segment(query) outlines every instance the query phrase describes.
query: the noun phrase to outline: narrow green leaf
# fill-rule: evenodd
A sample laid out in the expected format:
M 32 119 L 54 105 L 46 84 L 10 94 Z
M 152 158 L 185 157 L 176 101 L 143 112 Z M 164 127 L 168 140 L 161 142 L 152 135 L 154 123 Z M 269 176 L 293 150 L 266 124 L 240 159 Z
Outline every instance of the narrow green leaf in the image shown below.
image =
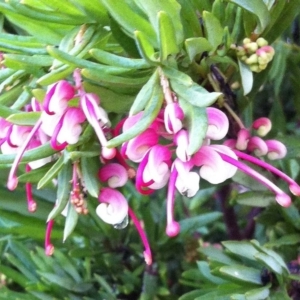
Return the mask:
M 212 46 L 211 45 L 207 39 L 202 37 L 198 37 L 194 38 L 190 38 L 185 40 L 185 47 L 189 57 L 190 61 L 193 61 L 196 55 L 201 54 L 206 51 L 210 51 L 212 50 Z
M 82 68 L 86 68 L 91 69 L 95 71 L 103 73 L 103 75 L 108 74 L 118 74 L 127 73 L 132 70 L 118 67 L 102 65 L 86 60 L 80 58 L 69 54 L 58 49 L 52 46 L 48 46 L 47 49 L 48 53 L 55 58 L 59 60 L 63 63 L 69 64 L 71 66 Z
M 274 272 L 278 274 L 282 274 L 283 271 L 281 265 L 272 257 L 264 253 L 258 253 L 255 255 L 255 259 L 260 262 L 264 264 L 265 266 L 269 268 Z
M 113 75 L 105 74 L 102 73 L 94 69 L 83 69 L 81 72 L 83 76 L 94 81 L 95 83 L 112 88 L 112 87 L 121 88 L 126 88 L 137 89 L 141 87 L 147 81 L 149 77 L 136 78 L 122 77 Z
M 37 188 L 40 189 L 42 188 L 50 182 L 55 178 L 62 168 L 65 162 L 64 163 L 65 158 L 63 154 L 62 156 L 59 157 L 59 158 L 55 163 L 50 169 L 49 171 L 44 174 L 44 175 L 39 181 Z
M 124 142 L 133 138 L 144 131 L 144 130 L 148 128 L 148 127 L 156 117 L 158 113 L 161 108 L 163 101 L 163 94 L 160 85 L 156 85 L 155 87 L 154 85 L 153 92 L 151 98 L 146 107 L 141 118 L 137 124 L 125 132 L 109 141 L 107 146 L 111 148 L 111 147 L 115 147 L 123 143 Z
M 63 211 L 67 204 L 70 197 L 71 188 L 71 184 L 70 181 L 72 177 L 72 166 L 70 162 L 67 162 L 63 167 L 58 176 L 58 182 L 59 182 L 57 190 L 57 200 L 56 204 L 53 209 L 49 214 L 47 221 L 53 219 Z
M 257 33 L 261 33 L 266 27 L 268 24 L 270 19 L 270 15 L 267 7 L 263 0 L 254 0 L 250 1 L 246 0 L 226 0 L 228 1 L 236 4 L 239 6 L 255 15 L 258 19 L 258 24 Z
M 6 120 L 14 124 L 24 126 L 34 126 L 40 118 L 41 114 L 40 112 L 21 112 L 10 115 Z
M 165 61 L 168 57 L 169 55 L 178 53 L 179 52 L 179 48 L 177 45 L 176 41 L 175 30 L 173 26 L 172 20 L 168 13 L 164 11 L 160 11 L 158 14 L 158 21 L 160 48 L 161 53 L 160 54 L 160 59 L 161 61 Z
M 118 67 L 125 68 L 140 69 L 149 68 L 150 66 L 148 62 L 144 59 L 138 59 L 128 58 L 113 54 L 106 51 L 104 51 L 100 49 L 91 49 L 89 52 L 93 58 L 94 58 L 100 62 L 108 65 Z
M 78 213 L 77 213 L 73 204 L 69 203 L 68 208 L 68 210 L 65 223 L 63 238 L 64 243 L 65 241 L 74 230 L 78 221 Z
M 156 70 L 147 82 L 142 88 L 139 92 L 134 101 L 130 109 L 129 114 L 130 115 L 134 115 L 142 111 L 146 106 L 151 97 L 152 91 L 154 87 L 154 86 L 158 84 L 158 73 Z
M 80 162 L 81 169 L 83 182 L 86 189 L 91 196 L 95 198 L 98 198 L 100 187 L 100 182 L 97 175 L 98 172 L 100 167 L 98 157 L 91 158 L 87 158 L 83 157 L 82 158 Z
M 153 27 L 156 31 L 157 36 L 161 35 L 160 34 L 160 29 L 158 25 L 158 14 L 161 10 L 167 13 L 172 17 L 171 22 L 172 20 L 172 26 L 175 32 L 174 40 L 177 45 L 181 44 L 183 40 L 183 29 L 181 17 L 180 13 L 182 9 L 176 0 L 169 0 L 163 1 L 157 0 L 147 1 L 139 0 L 135 0 L 135 2 L 148 17 Z
M 210 282 L 217 285 L 224 283 L 224 280 L 218 277 L 211 274 L 210 268 L 208 264 L 208 262 L 204 261 L 198 261 L 197 264 L 199 271 L 204 278 Z
M 45 86 L 47 86 L 57 82 L 58 81 L 66 78 L 67 77 L 74 71 L 75 67 L 73 66 L 64 65 L 60 67 L 56 69 L 55 69 L 39 78 L 37 81 L 38 84 Z
M 114 19 L 122 26 L 129 35 L 133 36 L 134 31 L 138 30 L 144 32 L 149 40 L 153 45 L 157 45 L 156 36 L 154 31 L 152 27 L 149 22 L 134 11 L 131 8 L 125 1 L 120 1 L 116 4 L 114 0 L 100 0 L 105 6 Z
M 163 66 L 162 68 L 163 72 L 166 76 L 168 79 L 172 79 L 178 81 L 179 83 L 188 87 L 192 86 L 194 83 L 191 77 L 184 73 L 174 68 Z
M 210 93 L 205 89 L 199 85 L 195 83 L 194 84 L 190 86 L 186 86 L 180 83 L 176 80 L 170 79 L 172 80 L 170 80 L 173 91 L 177 93 L 178 96 L 183 98 L 183 99 L 189 103 L 194 106 L 201 107 L 205 107 L 209 106 L 214 103 L 221 94 L 222 93 L 212 92 Z
M 268 299 L 270 292 L 270 290 L 268 286 L 267 287 L 263 287 L 258 289 L 249 290 L 249 291 L 245 293 L 246 300 L 257 300 Z
M 197 152 L 200 148 L 203 142 L 206 135 L 208 125 L 207 122 L 207 118 L 206 109 L 201 107 L 197 107 L 192 105 L 180 97 L 179 96 L 179 101 L 180 105 L 184 112 L 184 122 L 188 131 L 189 139 L 189 143 L 187 151 L 187 155 L 192 155 Z
M 141 31 L 137 31 L 137 29 L 134 33 L 135 40 L 140 54 L 148 63 L 152 64 L 156 61 L 154 48 L 147 38 L 145 34 Z
M 29 162 L 43 158 L 48 157 L 54 154 L 55 152 L 51 147 L 49 143 L 47 143 L 43 145 L 33 149 L 26 151 L 22 158 L 22 163 L 26 163 Z M 0 165 L 3 164 L 12 164 L 15 158 L 15 154 L 9 154 L 3 155 L 4 154 L 0 155 Z
M 266 207 L 270 205 L 275 203 L 275 199 L 273 194 L 267 192 L 263 192 L 251 191 L 252 192 L 247 192 L 239 194 L 236 200 L 238 204 L 244 205 L 258 207 Z
M 219 21 L 212 13 L 205 11 L 203 13 L 204 24 L 208 41 L 211 45 L 212 47 L 212 51 L 215 51 L 217 48 L 222 42 L 224 34 L 224 31 L 222 26 Z
M 222 215 L 221 213 L 217 212 L 213 212 L 209 213 L 206 213 L 196 217 L 193 217 L 186 219 L 180 221 L 180 230 L 181 228 L 180 234 L 184 235 L 192 232 L 195 231 L 200 228 L 209 224 L 210 223 L 214 222 L 219 219 Z
M 10 115 L 18 113 L 18 111 L 14 109 L 12 109 L 6 106 L 2 105 L 0 105 L 0 116 L 1 118 L 5 118 L 5 119 L 9 117 Z
M 245 64 L 239 60 L 238 59 L 240 73 L 244 94 L 245 95 L 249 94 L 251 92 L 253 85 L 253 74 L 248 65 Z
M 248 267 L 241 265 L 233 265 L 231 266 L 224 266 L 219 269 L 219 272 L 225 276 L 229 278 L 233 279 L 238 282 L 244 282 L 251 283 L 259 285 L 262 285 L 261 278 L 261 271 L 253 268 Z

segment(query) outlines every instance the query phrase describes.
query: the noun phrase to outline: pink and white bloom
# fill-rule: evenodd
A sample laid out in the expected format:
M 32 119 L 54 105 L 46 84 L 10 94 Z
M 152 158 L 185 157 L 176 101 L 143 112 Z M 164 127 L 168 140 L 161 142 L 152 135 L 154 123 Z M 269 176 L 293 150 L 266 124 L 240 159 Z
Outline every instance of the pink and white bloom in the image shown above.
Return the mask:
M 267 155 L 269 159 L 273 160 L 280 159 L 285 157 L 287 153 L 287 149 L 284 144 L 277 140 L 267 140 L 266 143 L 268 149 L 268 153 Z
M 177 102 L 173 102 L 167 104 L 164 111 L 164 121 L 165 127 L 167 132 L 171 134 L 175 134 L 180 130 L 181 130 L 183 125 L 182 122 L 184 118 L 184 114 L 182 109 Z
M 161 145 L 155 145 L 146 153 L 137 170 L 136 179 L 136 187 L 139 192 L 143 194 L 147 194 L 152 193 L 152 189 L 159 189 L 163 187 L 167 184 L 169 177 L 170 173 L 169 168 L 171 164 L 171 158 L 172 154 L 169 149 Z
M 207 107 L 206 110 L 208 122 L 208 126 L 206 134 L 206 138 L 208 138 L 214 140 L 219 140 L 223 139 L 226 135 L 228 131 L 229 127 L 229 122 L 227 116 L 220 110 L 216 108 L 212 107 Z
M 97 215 L 105 222 L 109 224 L 116 225 L 122 223 L 125 218 L 127 217 L 128 213 L 128 203 L 124 196 L 118 191 L 114 189 L 108 187 L 100 189 L 99 200 L 100 204 L 97 206 L 96 211 Z
M 68 105 L 68 101 L 75 97 L 75 89 L 70 83 L 65 80 L 62 80 L 50 86 L 49 86 L 45 97 L 43 106 L 46 113 L 50 115 L 55 114 L 57 114 L 61 115 L 67 109 Z
M 98 173 L 99 179 L 104 182 L 107 182 L 108 186 L 112 188 L 122 187 L 123 186 L 127 183 L 128 179 L 128 173 L 126 169 L 121 164 L 115 163 L 109 163 L 101 167 L 101 168 Z
M 257 130 L 257 134 L 262 137 L 268 134 L 272 127 L 271 119 L 264 117 L 261 118 L 257 119 L 253 122 L 252 127 L 253 129 Z

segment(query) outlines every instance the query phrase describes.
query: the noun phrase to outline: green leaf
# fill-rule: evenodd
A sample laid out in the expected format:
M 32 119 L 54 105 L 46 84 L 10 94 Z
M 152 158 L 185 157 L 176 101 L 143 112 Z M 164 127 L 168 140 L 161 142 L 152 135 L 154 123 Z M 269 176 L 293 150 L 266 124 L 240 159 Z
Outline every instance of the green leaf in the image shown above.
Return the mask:
M 57 197 L 56 204 L 53 209 L 50 213 L 47 219 L 47 222 L 52 219 L 53 219 L 63 211 L 66 206 L 68 202 L 70 197 L 71 185 L 70 181 L 72 177 L 72 166 L 70 162 L 67 162 L 63 167 L 58 175 L 58 180 Z M 60 166 L 61 162 L 57 165 L 57 169 L 61 168 Z
M 14 114 L 13 114 L 8 117 L 7 120 L 8 121 L 14 124 L 24 126 L 33 126 L 37 123 L 40 118 L 41 114 L 40 112 L 22 112 Z
M 105 64 L 117 67 L 135 69 L 140 69 L 149 68 L 150 66 L 148 62 L 144 59 L 136 59 L 124 57 L 107 52 L 100 49 L 91 49 L 89 52 L 93 58 L 104 64 Z
M 124 1 L 120 1 L 116 4 L 114 0 L 100 0 L 105 6 L 111 15 L 125 30 L 129 35 L 133 36 L 134 31 L 139 30 L 137 31 L 142 31 L 153 45 L 157 45 L 155 33 L 152 27 L 148 21 L 142 17 L 135 11 L 133 11 L 129 5 Z
M 269 287 L 261 287 L 263 288 L 254 289 L 249 291 L 245 293 L 246 300 L 260 300 L 267 299 L 269 297 L 270 291 Z
M 212 46 L 206 38 L 202 37 L 198 37 L 194 38 L 189 38 L 185 40 L 185 47 L 189 57 L 190 61 L 193 61 L 196 55 L 201 54 L 204 52 L 213 50 L 212 49 Z
M 67 77 L 74 71 L 75 67 L 73 66 L 64 65 L 60 67 L 56 69 L 55 69 L 39 78 L 37 81 L 38 84 L 45 86 L 47 86 L 57 82 L 58 81 L 66 78 Z
M 107 145 L 110 148 L 115 147 L 121 144 L 126 141 L 131 139 L 143 132 L 146 128 L 147 129 L 152 122 L 156 117 L 160 110 L 163 102 L 163 95 L 161 87 L 157 84 L 153 89 L 153 92 L 149 101 L 145 109 L 141 118 L 137 124 L 129 129 L 118 136 L 110 140 Z
M 130 109 L 129 114 L 130 115 L 134 115 L 142 111 L 146 106 L 151 97 L 152 91 L 155 85 L 159 84 L 158 79 L 158 73 L 156 70 L 147 82 L 142 88 L 139 92 L 134 101 Z
M 180 221 L 180 235 L 185 235 L 192 232 L 196 231 L 200 228 L 218 220 L 222 215 L 220 212 L 212 212 L 210 213 L 206 213 L 199 216 L 188 218 Z
M 80 162 L 81 169 L 83 182 L 85 187 L 90 195 L 95 198 L 98 198 L 100 186 L 100 183 L 97 174 L 99 170 L 100 164 L 99 166 L 99 161 L 98 157 L 91 158 L 87 158 L 83 157 L 82 158 Z
M 68 205 L 68 209 L 66 217 L 64 231 L 63 237 L 63 241 L 64 243 L 69 236 L 74 230 L 78 221 L 78 214 L 73 204 L 69 203 Z
M 134 96 L 130 95 L 127 95 L 123 93 L 119 93 L 109 90 L 111 89 L 106 88 L 93 84 L 89 82 L 84 82 L 83 85 L 85 89 L 86 92 L 90 92 L 95 93 L 100 97 L 101 105 L 107 112 L 122 113 L 129 110 L 134 99 Z
M 133 78 L 116 76 L 102 73 L 94 69 L 89 68 L 91 69 L 82 69 L 81 73 L 85 77 L 100 85 L 105 86 L 111 88 L 124 88 L 128 90 L 129 89 L 138 89 L 147 81 L 149 77 L 148 76 L 139 78 Z
M 282 274 L 283 271 L 282 268 L 278 262 L 272 257 L 264 253 L 258 253 L 255 255 L 255 259 L 256 259 L 260 262 L 264 264 L 265 266 L 269 268 L 274 272 L 278 274 Z
M 206 135 L 208 125 L 207 122 L 207 116 L 205 108 L 197 107 L 192 105 L 180 97 L 179 98 L 180 107 L 183 109 L 184 115 L 184 122 L 188 131 L 189 141 L 187 152 L 188 155 L 192 155 L 197 152 L 200 148 L 203 142 Z
M 195 83 L 190 86 L 186 86 L 182 84 L 176 80 L 171 79 L 172 80 L 170 80 L 173 91 L 177 93 L 176 94 L 187 102 L 194 106 L 201 107 L 205 107 L 209 106 L 214 103 L 221 94 L 222 93 L 212 92 L 210 93 L 205 89 L 199 85 Z
M 253 14 L 258 18 L 258 24 L 257 33 L 261 33 L 266 27 L 268 24 L 270 19 L 270 15 L 267 7 L 263 0 L 254 0 L 250 1 L 246 0 L 226 0 L 232 3 L 234 3 Z
M 181 18 L 180 13 L 181 8 L 177 1 L 173 0 L 167 0 L 163 1 L 157 0 L 147 1 L 139 0 L 135 0 L 135 2 L 149 18 L 153 28 L 156 30 L 157 36 L 160 36 L 160 26 L 157 26 L 158 22 L 157 18 L 159 12 L 163 11 L 167 13 L 171 17 L 172 27 L 174 30 L 175 35 L 174 37 L 174 41 L 178 46 L 183 40 L 183 31 Z
M 207 256 L 209 261 L 213 261 L 224 264 L 229 265 L 239 264 L 238 263 L 238 261 L 233 259 L 226 254 L 222 250 L 218 249 L 213 246 L 209 246 L 207 247 L 202 247 L 199 251 L 205 255 Z
M 156 61 L 154 48 L 145 35 L 142 31 L 137 31 L 137 29 L 134 33 L 136 44 L 140 54 L 149 64 L 152 64 Z
M 217 48 L 222 42 L 224 34 L 224 31 L 222 26 L 219 21 L 212 13 L 205 11 L 203 13 L 204 27 L 205 25 L 206 34 L 208 41 L 212 47 L 212 51 L 215 51 Z
M 165 61 L 168 57 L 169 55 L 178 53 L 179 52 L 179 48 L 177 45 L 176 40 L 176 36 L 175 30 L 173 26 L 172 20 L 170 16 L 167 12 L 163 11 L 159 11 L 161 12 L 158 12 L 159 35 L 160 49 L 160 58 L 161 62 Z
M 80 58 L 69 54 L 58 49 L 52 46 L 47 46 L 47 50 L 50 55 L 59 60 L 63 63 L 65 63 L 71 66 L 75 67 L 91 69 L 95 71 L 103 73 L 103 75 L 108 74 L 120 74 L 127 73 L 132 70 L 118 67 L 103 65 L 86 60 Z
M 241 256 L 247 258 L 251 260 L 255 260 L 255 255 L 259 253 L 259 252 L 256 247 L 253 246 L 250 242 L 242 241 L 224 241 L 222 243 L 226 249 L 227 249 L 231 252 L 239 256 Z
M 261 271 L 253 268 L 244 266 L 242 265 L 233 265 L 231 266 L 224 266 L 219 269 L 219 272 L 225 276 L 230 279 L 232 279 L 238 282 L 244 282 L 251 283 L 259 285 L 262 285 L 261 278 Z
M 49 183 L 55 178 L 62 168 L 65 162 L 65 156 L 63 155 L 59 157 L 59 158 L 55 163 L 44 175 L 39 181 L 37 188 L 40 189 L 42 188 Z
M 22 158 L 22 163 L 26 163 L 29 162 L 43 158 L 48 157 L 54 154 L 55 152 L 51 147 L 49 143 L 47 143 L 43 145 L 27 151 L 24 154 Z M 12 164 L 15 158 L 15 154 L 9 154 L 3 155 L 4 154 L 0 155 L 0 165 L 3 164 Z
M 253 74 L 248 65 L 245 64 L 239 60 L 238 59 L 240 73 L 241 77 L 243 90 L 244 92 L 244 96 L 250 93 L 252 89 L 253 85 Z
M 198 261 L 197 264 L 199 271 L 205 279 L 206 280 L 217 285 L 224 283 L 224 280 L 216 276 L 212 275 L 208 264 L 206 261 Z
M 179 83 L 188 87 L 192 86 L 194 83 L 191 77 L 184 73 L 174 68 L 163 66 L 162 68 L 163 72 L 169 80 L 170 79 L 175 80 Z
M 258 192 L 250 191 L 252 192 L 248 192 L 242 193 L 238 195 L 236 200 L 238 204 L 244 205 L 258 207 L 266 207 L 276 202 L 273 194 L 266 192 Z

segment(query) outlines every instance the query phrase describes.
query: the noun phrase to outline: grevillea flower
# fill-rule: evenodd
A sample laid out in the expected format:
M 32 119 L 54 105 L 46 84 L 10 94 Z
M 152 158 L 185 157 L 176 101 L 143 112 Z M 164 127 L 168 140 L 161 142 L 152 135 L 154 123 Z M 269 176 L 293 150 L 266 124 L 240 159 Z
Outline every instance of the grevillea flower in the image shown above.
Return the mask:
M 128 180 L 128 173 L 124 166 L 120 164 L 116 163 L 111 163 L 104 165 L 99 171 L 98 175 L 100 180 L 104 182 L 107 182 L 109 187 L 114 188 L 120 187 L 125 185 Z
M 176 168 L 178 174 L 175 185 L 177 189 L 181 194 L 186 196 L 189 197 L 193 197 L 198 191 L 200 187 L 200 175 L 193 171 L 191 171 L 193 164 L 191 161 L 187 162 L 183 162 L 179 159 L 175 159 L 175 160 L 172 167 Z
M 139 192 L 143 194 L 151 193 L 153 189 L 159 189 L 163 187 L 167 184 L 169 177 L 170 172 L 169 167 L 171 163 L 171 151 L 167 148 L 161 145 L 155 145 L 146 153 L 137 170 L 136 181 L 136 187 Z
M 202 146 L 197 153 L 193 156 L 192 161 L 194 165 L 200 167 L 199 171 L 200 177 L 204 179 L 213 184 L 217 184 L 221 183 L 230 178 L 233 177 L 237 170 L 236 167 L 225 162 L 220 155 L 220 153 L 225 153 L 229 156 L 234 158 L 232 159 L 237 159 L 237 157 L 233 151 L 229 148 L 225 146 L 221 145 L 212 145 L 208 146 Z
M 182 121 L 184 118 L 184 114 L 182 109 L 177 102 L 173 102 L 167 104 L 164 111 L 164 122 L 166 130 L 168 133 L 173 134 L 177 133 L 182 127 Z
M 206 134 L 206 138 L 214 140 L 220 140 L 225 137 L 228 131 L 229 126 L 229 122 L 227 117 L 221 110 L 211 107 L 207 107 L 206 110 L 208 122 L 208 126 Z
M 97 206 L 96 211 L 97 215 L 105 222 L 109 224 L 116 225 L 122 223 L 125 218 L 127 217 L 128 213 L 128 203 L 124 196 L 118 191 L 109 187 L 100 189 L 99 200 L 100 204 Z
M 111 126 L 106 112 L 100 107 L 98 105 L 100 102 L 99 98 L 96 94 L 90 93 L 85 93 L 81 92 L 80 97 L 80 106 L 83 111 L 85 116 L 87 120 L 93 128 L 98 138 L 100 143 L 105 150 L 102 154 L 103 157 L 107 159 L 111 159 L 115 156 L 116 152 L 115 148 L 110 149 L 106 147 L 107 145 L 107 140 L 104 132 L 102 127 Z
M 150 128 L 148 128 L 142 133 L 138 136 L 123 144 L 122 147 L 121 151 L 123 155 L 129 159 L 134 162 L 140 162 L 143 158 L 146 152 L 152 147 L 158 144 L 159 136 L 154 129 Z
M 264 117 L 261 118 L 257 119 L 253 122 L 252 127 L 253 129 L 257 130 L 257 134 L 260 136 L 264 136 L 268 134 L 272 127 L 271 119 Z
M 43 107 L 45 112 L 50 115 L 54 114 L 58 114 L 60 115 L 67 109 L 68 105 L 68 101 L 72 99 L 73 98 L 75 94 L 75 90 L 73 86 L 68 82 L 64 80 L 62 80 L 50 86 L 49 87 L 46 94 L 44 101 Z

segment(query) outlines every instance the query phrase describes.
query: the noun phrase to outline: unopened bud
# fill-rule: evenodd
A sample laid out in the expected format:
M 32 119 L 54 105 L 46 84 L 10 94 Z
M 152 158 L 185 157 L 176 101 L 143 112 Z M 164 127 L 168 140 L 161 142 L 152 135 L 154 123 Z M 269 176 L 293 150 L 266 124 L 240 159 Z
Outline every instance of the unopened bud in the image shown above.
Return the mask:
M 251 39 L 249 38 L 244 38 L 243 41 L 244 46 L 245 45 L 251 43 Z
M 250 68 L 251 71 L 254 72 L 260 72 L 261 71 L 259 67 L 259 65 L 255 64 L 256 65 L 251 65 Z
M 258 62 L 258 58 L 257 54 L 252 54 L 250 57 L 245 60 L 246 64 L 256 64 Z
M 262 47 L 268 45 L 268 42 L 263 38 L 261 37 L 257 39 L 256 42 L 259 47 Z

